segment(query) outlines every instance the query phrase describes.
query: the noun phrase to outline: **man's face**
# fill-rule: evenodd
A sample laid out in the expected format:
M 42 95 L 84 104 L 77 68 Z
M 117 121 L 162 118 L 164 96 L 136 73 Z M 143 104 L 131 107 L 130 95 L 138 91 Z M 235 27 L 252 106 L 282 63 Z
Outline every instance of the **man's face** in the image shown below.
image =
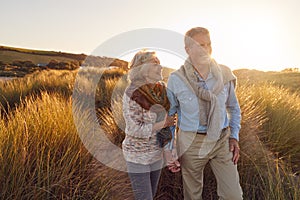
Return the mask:
M 193 41 L 194 40 L 187 48 L 186 46 L 186 50 L 188 54 L 191 58 L 193 60 L 197 59 L 197 60 L 201 59 L 203 61 L 207 61 L 208 58 L 209 60 L 212 52 L 211 41 L 209 35 L 205 34 L 198 34 L 192 37 Z

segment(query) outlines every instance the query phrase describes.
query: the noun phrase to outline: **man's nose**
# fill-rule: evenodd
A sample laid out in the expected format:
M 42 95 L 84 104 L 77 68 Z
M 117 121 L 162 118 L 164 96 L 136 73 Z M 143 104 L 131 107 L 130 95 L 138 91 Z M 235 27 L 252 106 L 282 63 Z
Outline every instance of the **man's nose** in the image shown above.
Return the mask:
M 202 53 L 208 54 L 209 52 L 209 48 L 207 46 L 201 45 L 201 47 L 200 48 Z
M 209 54 L 211 53 L 211 47 L 208 45 L 204 45 L 206 46 L 202 46 L 206 53 Z

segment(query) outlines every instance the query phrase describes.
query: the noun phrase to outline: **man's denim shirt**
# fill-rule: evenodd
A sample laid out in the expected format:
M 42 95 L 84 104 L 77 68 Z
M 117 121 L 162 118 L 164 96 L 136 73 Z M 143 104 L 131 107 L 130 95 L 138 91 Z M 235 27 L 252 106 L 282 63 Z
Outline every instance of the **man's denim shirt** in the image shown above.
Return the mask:
M 168 91 L 168 97 L 171 105 L 169 115 L 174 115 L 176 112 L 178 116 L 178 127 L 184 131 L 206 132 L 208 127 L 200 125 L 199 120 L 199 106 L 197 97 L 195 93 L 188 88 L 181 78 L 174 74 L 171 74 L 168 80 L 168 85 L 167 83 Z M 230 138 L 234 138 L 239 140 L 239 134 L 241 118 L 241 113 L 238 101 L 235 92 L 234 87 L 234 83 L 231 81 L 225 85 L 224 89 L 217 96 L 217 100 L 225 105 L 221 108 L 223 109 L 224 116 L 223 120 L 219 121 L 224 128 L 229 126 L 231 130 Z M 216 81 L 216 80 L 210 72 L 206 81 L 205 81 L 195 72 L 198 78 L 199 84 L 202 87 L 206 89 L 212 90 L 213 87 Z M 170 128 L 174 130 L 174 127 Z

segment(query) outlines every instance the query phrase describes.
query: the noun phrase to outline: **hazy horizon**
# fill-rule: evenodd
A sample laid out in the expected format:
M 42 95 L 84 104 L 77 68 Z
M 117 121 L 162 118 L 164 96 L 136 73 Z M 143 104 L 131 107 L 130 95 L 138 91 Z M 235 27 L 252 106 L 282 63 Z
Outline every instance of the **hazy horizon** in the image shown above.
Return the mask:
M 183 59 L 178 57 L 175 55 L 169 54 L 165 52 L 161 51 L 156 51 L 157 54 L 161 61 L 162 66 L 165 67 L 170 68 L 177 69 L 182 65 L 184 61 Z M 99 55 L 95 55 L 77 52 L 68 52 L 59 50 L 39 49 L 27 48 L 25 47 L 11 46 L 0 44 L 0 46 L 2 46 L 14 48 L 18 48 L 31 50 L 42 51 L 49 51 L 66 53 L 75 54 L 84 54 L 88 56 L 101 56 Z M 233 68 L 232 66 L 228 66 L 233 70 L 247 69 L 252 70 L 257 70 L 266 72 L 271 71 L 281 71 L 288 68 L 292 68 L 293 67 L 288 67 L 276 70 L 268 69 L 264 70 L 264 69 L 259 67 L 259 66 L 254 67 L 248 66 L 250 67 L 242 67 L 238 68 L 238 67 Z M 129 62 L 131 61 L 131 59 L 136 51 L 135 52 L 125 55 L 126 56 L 116 57 L 119 59 Z M 173 65 L 168 65 L 168 63 L 173 63 Z M 174 59 L 173 61 L 170 59 Z M 218 64 L 222 64 L 224 63 L 220 63 Z M 105 57 L 107 56 L 102 56 Z M 8 77 L 3 77 L 6 78 Z
M 297 21 L 300 17 L 298 10 L 300 2 L 296 0 L 278 1 L 267 0 L 263 1 L 254 0 L 240 1 L 235 0 L 223 1 L 219 0 L 205 1 L 188 0 L 184 2 L 176 2 L 168 0 L 162 1 L 155 0 L 149 1 L 139 1 L 135 0 L 121 1 L 116 0 L 104 1 L 88 0 L 84 2 L 77 0 L 54 1 L 50 0 L 40 1 L 36 0 L 20 1 L 13 0 L 1 2 L 0 13 L 0 19 L 1 33 L 0 44 L 6 46 L 49 51 L 59 51 L 78 54 L 83 53 L 89 55 L 100 45 L 114 36 L 133 30 L 147 28 L 159 28 L 174 31 L 184 35 L 186 31 L 195 26 L 200 26 L 208 28 L 211 35 L 213 51 L 213 56 L 218 62 L 226 65 L 233 69 L 240 68 L 246 68 L 271 71 L 269 70 L 279 71 L 286 68 L 300 67 L 300 58 L 299 54 L 300 46 L 300 27 Z M 102 55 L 108 57 L 112 55 Z

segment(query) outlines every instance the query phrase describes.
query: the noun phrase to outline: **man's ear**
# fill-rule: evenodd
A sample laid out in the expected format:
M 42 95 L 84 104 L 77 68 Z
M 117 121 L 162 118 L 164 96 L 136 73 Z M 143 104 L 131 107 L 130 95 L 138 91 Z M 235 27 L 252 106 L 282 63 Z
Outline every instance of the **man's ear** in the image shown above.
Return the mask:
M 185 50 L 188 55 L 189 53 L 190 48 L 186 46 L 185 45 Z

